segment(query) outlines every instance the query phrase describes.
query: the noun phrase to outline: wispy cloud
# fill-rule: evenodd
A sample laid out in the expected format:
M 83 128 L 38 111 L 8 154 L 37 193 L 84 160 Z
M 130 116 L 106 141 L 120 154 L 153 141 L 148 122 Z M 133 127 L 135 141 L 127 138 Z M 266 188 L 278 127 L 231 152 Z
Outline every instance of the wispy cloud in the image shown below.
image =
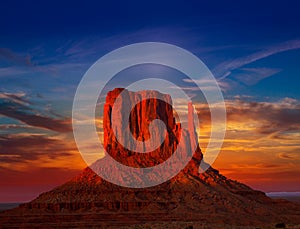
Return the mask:
M 283 159 L 293 160 L 296 159 L 300 159 L 300 155 L 295 153 L 280 153 L 276 156 L 278 156 L 278 158 Z
M 213 166 L 221 170 L 223 174 L 248 184 L 256 188 L 261 188 L 271 190 L 278 184 L 279 189 L 287 182 L 295 184 L 299 182 L 299 176 L 300 172 L 299 165 L 300 158 L 299 154 L 300 146 L 299 141 L 300 133 L 300 101 L 290 98 L 285 98 L 275 102 L 250 102 L 248 98 L 241 96 L 239 98 L 226 101 L 227 106 L 227 128 L 226 137 L 223 144 L 222 150 Z M 208 114 L 202 109 L 199 117 L 204 120 L 202 124 L 201 135 L 209 135 L 207 128 L 207 120 L 209 120 Z M 208 140 L 200 137 L 200 144 Z
M 26 74 L 32 72 L 33 72 L 34 69 L 32 68 L 30 68 L 22 66 L 10 66 L 8 67 L 4 67 L 0 68 L 0 77 L 8 77 L 13 76 Z
M 235 74 L 234 78 L 243 83 L 249 86 L 255 85 L 256 84 L 260 81 L 273 75 L 281 71 L 281 69 L 267 68 L 240 68 L 241 72 L 236 74 Z
M 62 156 L 71 156 L 71 151 L 76 149 L 75 147 L 71 148 L 67 146 L 60 140 L 49 137 L 42 135 L 33 135 L 29 136 L 15 135 L 9 135 L 5 137 L 0 137 L 0 153 L 1 151 L 0 157 L 2 163 L 13 163 L 17 162 L 24 163 L 27 161 L 37 160 L 42 156 L 51 158 L 52 159 Z
M 225 91 L 236 87 L 240 85 L 251 86 L 256 84 L 262 80 L 271 76 L 281 71 L 283 69 L 262 67 L 263 68 L 255 68 L 245 67 L 245 66 L 254 62 L 273 55 L 279 53 L 300 48 L 300 40 L 292 40 L 270 46 L 266 48 L 252 54 L 231 60 L 226 61 L 220 64 L 212 70 L 213 73 L 221 84 L 223 81 L 222 88 Z
M 27 95 L 23 92 L 13 93 L 0 92 L 0 102 L 2 98 L 2 100 L 9 100 L 15 103 L 22 104 L 24 105 L 30 103 L 26 100 L 25 96 Z
M 26 66 L 33 66 L 34 64 L 31 59 L 31 56 L 27 54 L 26 55 L 17 53 L 12 51 L 11 49 L 5 48 L 0 48 L 0 58 L 12 63 L 15 64 Z
M 5 187 L 9 183 L 19 180 L 16 184 L 24 184 L 24 180 L 28 180 L 27 184 L 35 183 L 36 178 L 49 182 L 50 180 L 57 185 L 58 178 L 66 177 L 60 181 L 62 182 L 69 179 L 85 167 L 87 166 L 80 156 L 75 143 L 71 138 L 64 134 L 59 134 L 54 136 L 42 135 L 11 134 L 9 135 L 0 137 L 0 170 L 2 175 L 0 183 L 0 187 Z M 56 171 L 58 173 L 47 173 L 48 168 Z M 31 173 L 31 176 L 25 177 L 27 173 Z M 45 173 L 47 178 L 46 180 L 45 179 Z M 5 191 L 1 189 L 1 192 Z
M 263 134 L 270 134 L 278 132 L 288 131 L 295 130 L 300 130 L 300 102 L 289 98 L 286 98 L 275 103 L 263 102 L 254 102 L 236 101 L 230 105 L 227 101 L 228 108 L 227 109 L 228 118 L 236 121 L 239 120 L 243 121 L 247 120 L 250 122 L 254 122 L 258 124 L 256 131 Z
M 233 100 L 226 100 L 227 122 L 229 131 L 234 131 L 240 133 L 245 131 L 251 135 L 256 134 L 256 136 L 275 136 L 285 135 L 290 131 L 300 131 L 300 101 L 292 98 L 284 98 L 276 102 L 253 102 L 245 100 L 240 96 Z M 199 107 L 200 111 L 199 117 L 202 121 L 201 123 L 208 125 L 210 122 L 210 113 L 207 104 L 203 104 Z
M 51 64 L 36 66 L 30 68 L 22 66 L 12 66 L 0 68 L 0 77 L 9 77 L 13 76 L 29 74 L 36 73 L 42 73 L 47 74 L 47 76 L 53 75 L 54 76 L 64 73 L 67 71 L 70 73 L 71 72 L 82 71 L 87 68 L 88 65 L 85 63 L 71 63 L 65 62 L 67 63 L 59 63 Z
M 47 116 L 29 106 L 30 102 L 25 99 L 25 94 L 19 93 L 20 94 L 6 93 L 0 93 L 0 114 L 20 121 L 31 126 L 42 128 L 58 132 L 69 132 L 72 130 L 71 127 L 70 119 L 64 119 Z
M 184 44 L 187 45 L 196 44 L 199 40 L 199 36 L 195 36 L 193 28 L 189 28 L 176 25 L 178 26 L 164 26 L 152 28 L 143 28 L 139 30 L 132 31 L 128 31 L 125 33 L 111 34 L 108 36 L 99 35 L 95 36 L 90 36 L 77 40 L 70 40 L 66 42 L 60 47 L 56 49 L 57 53 L 61 54 L 73 61 L 87 59 L 95 61 L 103 55 L 115 49 L 119 48 L 123 46 L 128 45 L 139 42 L 148 42 L 146 41 L 155 42 L 163 42 L 172 43 L 180 46 Z M 201 51 L 210 51 L 205 48 L 201 47 Z M 186 42 L 186 37 L 189 37 L 189 43 Z M 198 48 L 193 47 L 195 52 Z M 218 47 L 218 49 L 223 49 L 223 47 Z

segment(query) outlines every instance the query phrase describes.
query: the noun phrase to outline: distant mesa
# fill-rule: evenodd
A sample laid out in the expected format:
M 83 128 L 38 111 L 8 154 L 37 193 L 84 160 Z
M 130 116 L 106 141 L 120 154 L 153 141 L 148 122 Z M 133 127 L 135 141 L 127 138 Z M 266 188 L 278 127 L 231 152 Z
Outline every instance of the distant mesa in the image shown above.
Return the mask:
M 64 184 L 48 192 L 42 193 L 37 198 L 14 209 L 0 213 L 0 224 L 4 227 L 61 227 L 84 228 L 96 227 L 109 228 L 144 228 L 219 228 L 239 226 L 268 227 L 273 227 L 281 225 L 300 225 L 300 205 L 282 200 L 275 200 L 268 197 L 262 192 L 254 190 L 244 184 L 228 179 L 213 168 L 208 169 L 205 173 L 198 174 L 198 167 L 203 157 L 201 151 L 198 146 L 191 160 L 181 172 L 170 180 L 160 185 L 149 188 L 139 189 L 121 187 L 108 182 L 95 174 L 90 168 L 86 168 L 76 177 Z M 181 125 L 175 122 L 172 106 L 158 99 L 144 100 L 135 106 L 130 115 L 130 130 L 135 138 L 142 141 L 149 138 L 149 122 L 154 119 L 161 119 L 167 127 L 167 133 L 164 143 L 155 151 L 143 154 L 129 151 L 119 144 L 112 130 L 111 119 L 112 107 L 116 98 L 124 89 L 115 89 L 107 94 L 104 110 L 104 146 L 109 154 L 121 163 L 134 167 L 145 167 L 157 165 L 170 157 L 178 145 L 178 135 L 184 134 L 185 147 L 190 147 L 192 141 L 197 139 L 195 127 L 190 124 L 188 132 L 182 132 Z M 157 97 L 161 96 L 172 103 L 170 96 L 154 91 L 131 92 L 126 90 L 124 95 L 131 99 L 122 100 L 119 106 L 120 111 L 131 102 L 153 92 Z M 132 179 L 124 175 L 121 179 Z M 123 128 L 122 123 L 115 128 Z

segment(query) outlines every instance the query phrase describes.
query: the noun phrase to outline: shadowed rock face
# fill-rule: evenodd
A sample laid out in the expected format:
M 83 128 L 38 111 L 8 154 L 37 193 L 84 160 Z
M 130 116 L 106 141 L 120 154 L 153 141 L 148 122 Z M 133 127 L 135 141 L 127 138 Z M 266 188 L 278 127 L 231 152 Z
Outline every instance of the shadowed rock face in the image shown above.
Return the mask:
M 255 226 L 272 225 L 282 222 L 300 224 L 300 209 L 299 205 L 284 201 L 273 200 L 269 198 L 262 192 L 256 191 L 245 185 L 222 176 L 217 170 L 210 168 L 204 173 L 198 174 L 198 167 L 202 159 L 201 149 L 197 147 L 192 159 L 180 173 L 167 182 L 150 188 L 138 189 L 126 188 L 109 183 L 95 174 L 90 168 L 86 168 L 82 173 L 67 183 L 41 195 L 36 199 L 17 208 L 0 214 L 0 222 L 5 226 L 15 226 L 30 227 L 38 225 L 51 226 L 60 226 L 65 225 L 75 227 L 102 227 L 106 228 L 110 226 L 120 227 L 148 222 L 151 226 L 154 222 L 162 223 L 157 228 L 165 228 L 171 221 L 182 222 L 189 222 L 200 227 L 224 228 L 220 225 L 247 225 Z M 144 167 L 156 165 L 169 158 L 178 146 L 179 135 L 183 135 L 184 146 L 187 151 L 193 141 L 197 141 L 197 137 L 192 119 L 192 107 L 189 105 L 188 131 L 183 131 L 180 125 L 175 122 L 172 106 L 162 100 L 168 101 L 171 105 L 171 97 L 154 91 L 144 91 L 136 93 L 127 91 L 122 95 L 118 108 L 121 115 L 123 110 L 151 94 L 160 99 L 150 99 L 141 101 L 131 110 L 130 119 L 130 129 L 134 137 L 139 140 L 146 140 L 150 137 L 148 128 L 151 120 L 160 119 L 165 123 L 167 130 L 166 139 L 160 148 L 149 153 L 143 154 L 129 151 L 119 144 L 112 130 L 111 117 L 112 107 L 116 98 L 123 89 L 116 89 L 108 93 L 104 110 L 104 145 L 110 155 L 120 162 L 135 167 Z M 114 128 L 121 130 L 125 127 L 121 123 Z M 176 228 L 174 223 L 172 228 Z

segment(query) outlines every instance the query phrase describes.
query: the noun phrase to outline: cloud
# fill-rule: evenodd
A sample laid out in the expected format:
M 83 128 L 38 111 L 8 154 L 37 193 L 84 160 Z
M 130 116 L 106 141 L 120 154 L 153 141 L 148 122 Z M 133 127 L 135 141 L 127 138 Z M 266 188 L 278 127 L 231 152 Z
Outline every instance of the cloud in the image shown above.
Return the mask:
M 117 48 L 135 43 L 148 41 L 157 42 L 163 42 L 172 43 L 176 45 L 182 46 L 186 42 L 184 37 L 189 36 L 189 44 L 198 42 L 200 36 L 193 36 L 193 29 L 185 27 L 177 26 L 160 26 L 162 27 L 148 28 L 144 28 L 130 32 L 114 34 L 107 36 L 100 35 L 92 36 L 88 36 L 82 39 L 78 40 L 70 40 L 66 42 L 60 47 L 56 49 L 57 53 L 62 54 L 74 61 L 85 59 L 87 58 L 92 60 L 93 62 L 97 60 L 100 56 L 105 54 Z M 211 48 L 203 50 L 202 46 L 199 50 L 207 52 L 211 50 Z M 229 48 L 227 47 L 218 47 L 217 49 Z M 195 49 L 194 50 L 199 49 L 198 44 Z
M 20 75 L 26 74 L 30 72 L 32 72 L 33 69 L 31 67 L 30 69 L 23 66 L 9 66 L 11 67 L 6 67 L 0 68 L 0 77 Z
M 278 158 L 282 159 L 286 159 L 293 160 L 300 159 L 300 156 L 298 152 L 298 154 L 294 153 L 280 153 L 276 155 L 278 156 Z
M 0 101 L 1 99 L 8 100 L 9 100 L 15 103 L 20 104 L 24 104 L 22 105 L 28 104 L 28 102 L 25 98 L 26 94 L 24 92 L 12 93 L 0 92 Z
M 279 131 L 298 130 L 300 129 L 300 102 L 296 100 L 289 98 L 285 98 L 281 100 L 273 103 L 267 102 L 250 102 L 239 100 L 230 101 L 226 101 L 227 107 L 227 117 L 229 121 L 253 122 L 259 124 L 257 131 L 261 133 L 267 134 L 274 133 Z
M 4 131 L 5 130 L 9 131 L 13 129 L 30 129 L 34 128 L 34 127 L 26 125 L 14 124 L 0 124 L 0 130 Z
M 300 49 L 300 40 L 291 40 L 285 42 L 268 47 L 265 49 L 247 56 L 242 57 L 232 60 L 226 61 L 218 65 L 213 71 L 214 75 L 218 78 L 219 81 L 228 78 L 234 70 L 238 69 L 246 65 L 278 53 L 296 49 Z M 273 69 L 273 74 L 272 73 L 272 69 L 261 69 L 249 69 L 249 68 L 245 70 L 250 72 L 250 76 L 245 79 L 244 83 L 252 85 L 260 81 L 260 80 L 270 76 L 277 73 L 280 70 Z M 251 77 L 257 77 L 252 80 L 248 78 Z M 243 79 L 241 76 L 238 78 Z M 245 74 L 242 76 L 245 77 Z
M 277 101 L 271 102 L 268 101 L 250 102 L 256 98 L 241 95 L 225 101 L 227 112 L 227 129 L 226 134 L 221 151 L 212 167 L 218 168 L 223 174 L 258 188 L 270 188 L 269 191 L 277 185 L 279 190 L 286 181 L 292 184 L 299 183 L 300 171 L 299 167 L 300 151 L 299 138 L 300 140 L 300 101 L 293 98 L 283 98 Z M 201 122 L 199 142 L 204 153 L 209 139 L 204 137 L 210 136 L 211 127 L 210 118 L 210 113 L 207 105 L 202 104 L 199 108 L 199 118 Z
M 292 98 L 284 98 L 276 102 L 253 102 L 245 100 L 248 97 L 239 96 L 232 100 L 225 100 L 227 115 L 227 125 L 230 131 L 235 130 L 239 132 L 244 130 L 248 131 L 252 131 L 252 134 L 272 135 L 275 136 L 285 134 L 289 131 L 300 131 L 300 101 Z M 198 108 L 200 112 L 199 118 L 204 126 L 210 124 L 210 112 L 207 104 L 200 104 Z
M 241 71 L 241 73 L 237 73 L 234 77 L 234 78 L 243 83 L 249 86 L 255 85 L 256 84 L 260 81 L 273 75 L 281 71 L 281 69 L 267 68 L 242 68 Z
M 7 48 L 0 48 L 0 58 L 1 58 L 8 61 L 14 63 L 12 64 L 16 64 L 24 66 L 34 66 L 33 61 L 32 63 L 31 56 L 29 55 L 25 55 L 25 56 L 21 54 L 16 53 L 11 50 Z
M 231 168 L 238 169 L 267 169 L 280 168 L 281 166 L 282 165 L 267 163 L 255 163 L 249 164 L 249 163 L 247 164 L 231 164 Z
M 53 158 L 60 156 L 70 155 L 70 153 L 62 152 L 63 145 L 62 145 L 60 141 L 56 139 L 52 139 L 46 136 L 40 135 L 25 136 L 15 135 L 10 135 L 6 137 L 0 137 L 0 150 L 1 154 L 0 155 L 2 163 L 9 162 L 9 163 L 16 162 L 24 162 L 29 161 L 36 160 L 42 155 L 47 155 Z M 71 149 L 64 149 L 63 151 L 69 150 Z
M 10 134 L 0 136 L 0 162 L 1 160 L 0 168 L 9 168 L 17 171 L 26 170 L 35 167 L 45 168 L 48 167 L 63 167 L 73 169 L 84 165 L 76 146 L 74 140 L 67 135 L 61 134 L 51 136 L 43 134 Z
M 20 121 L 27 124 L 31 126 L 42 128 L 63 133 L 72 131 L 71 126 L 70 119 L 66 119 L 56 118 L 44 115 L 27 105 L 27 104 L 31 103 L 24 98 L 26 96 L 23 94 L 0 93 L 0 114 Z
M 26 67 L 22 66 L 12 66 L 8 67 L 0 68 L 0 77 L 7 77 L 12 76 L 29 74 L 36 73 L 45 73 L 48 75 L 56 76 L 65 72 L 66 71 L 68 71 L 68 73 L 75 72 L 77 73 L 82 71 L 82 72 L 87 68 L 88 64 L 86 63 L 58 63 L 54 64 L 51 64 L 35 66 L 31 68 Z

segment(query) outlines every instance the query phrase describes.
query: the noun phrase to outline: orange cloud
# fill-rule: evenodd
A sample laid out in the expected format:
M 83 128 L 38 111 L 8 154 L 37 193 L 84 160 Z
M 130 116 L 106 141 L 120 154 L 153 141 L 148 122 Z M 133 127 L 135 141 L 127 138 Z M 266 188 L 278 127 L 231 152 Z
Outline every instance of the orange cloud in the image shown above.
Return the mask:
M 300 102 L 291 98 L 286 98 L 274 103 L 266 102 L 249 102 L 239 99 L 226 101 L 227 107 L 227 129 L 226 136 L 221 153 L 213 166 L 219 169 L 223 173 L 231 178 L 247 183 L 253 187 L 267 191 L 294 191 L 300 189 L 300 159 L 299 155 L 300 145 L 299 139 L 300 135 Z M 205 118 L 205 113 L 202 112 L 202 118 Z M 199 141 L 208 141 L 204 138 Z M 203 128 L 209 128 L 204 125 Z

